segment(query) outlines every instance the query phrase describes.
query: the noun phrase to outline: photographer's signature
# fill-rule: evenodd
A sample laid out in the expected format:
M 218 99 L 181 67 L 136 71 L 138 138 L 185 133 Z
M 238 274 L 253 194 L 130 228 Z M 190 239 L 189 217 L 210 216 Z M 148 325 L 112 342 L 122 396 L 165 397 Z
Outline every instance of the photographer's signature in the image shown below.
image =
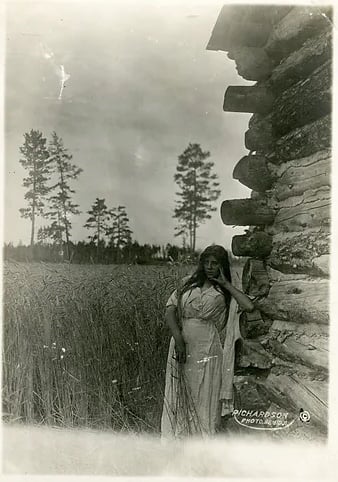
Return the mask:
M 285 429 L 291 426 L 297 418 L 294 414 L 283 410 L 275 411 L 246 409 L 235 409 L 232 413 L 235 420 L 239 425 L 256 430 L 276 430 Z M 311 417 L 309 412 L 301 408 L 299 412 L 299 419 L 305 423 L 309 423 Z

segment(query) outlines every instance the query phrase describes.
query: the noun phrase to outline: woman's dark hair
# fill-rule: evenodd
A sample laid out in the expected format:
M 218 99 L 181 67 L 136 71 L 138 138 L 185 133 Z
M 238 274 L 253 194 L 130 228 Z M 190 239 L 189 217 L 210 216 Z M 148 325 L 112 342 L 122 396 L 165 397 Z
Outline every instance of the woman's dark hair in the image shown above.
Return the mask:
M 214 256 L 220 265 L 223 271 L 225 276 L 231 284 L 231 276 L 229 258 L 227 251 L 223 247 L 219 245 L 210 245 L 202 252 L 199 258 L 198 266 L 196 270 L 184 284 L 182 288 L 181 295 L 190 288 L 199 287 L 201 288 L 207 278 L 204 267 L 204 263 L 206 258 L 210 256 Z M 224 296 L 228 308 L 229 307 L 231 298 L 229 291 L 221 287 L 217 282 L 210 280 L 215 289 L 221 292 Z

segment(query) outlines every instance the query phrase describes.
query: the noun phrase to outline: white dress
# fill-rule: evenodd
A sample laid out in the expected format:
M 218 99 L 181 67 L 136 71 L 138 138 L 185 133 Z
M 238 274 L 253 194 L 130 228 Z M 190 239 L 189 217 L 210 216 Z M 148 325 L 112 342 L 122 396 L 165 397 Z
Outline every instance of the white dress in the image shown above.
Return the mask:
M 220 400 L 223 352 L 218 331 L 216 325 L 223 325 L 226 314 L 226 303 L 223 295 L 212 286 L 204 291 L 197 287 L 190 289 L 182 295 L 182 332 L 186 345 L 187 362 L 179 365 L 175 358 L 175 342 L 173 336 L 170 341 L 166 372 L 165 392 L 161 425 L 161 431 L 162 437 L 193 435 L 213 435 L 220 418 L 221 405 Z M 177 306 L 177 292 L 174 290 L 167 303 L 167 307 L 171 305 Z

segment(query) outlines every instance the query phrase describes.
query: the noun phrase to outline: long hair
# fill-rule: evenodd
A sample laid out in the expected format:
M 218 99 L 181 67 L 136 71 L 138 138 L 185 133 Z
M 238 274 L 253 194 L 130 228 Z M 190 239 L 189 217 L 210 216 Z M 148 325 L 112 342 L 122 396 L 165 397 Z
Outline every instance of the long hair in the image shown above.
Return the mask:
M 209 256 L 214 256 L 220 265 L 222 269 L 227 280 L 231 283 L 231 276 L 229 258 L 227 251 L 223 247 L 219 245 L 210 245 L 202 252 L 199 258 L 198 266 L 196 270 L 186 281 L 183 286 L 181 291 L 181 295 L 186 291 L 192 288 L 197 287 L 202 287 L 207 278 L 205 271 L 204 266 L 205 259 Z M 216 281 L 210 280 L 211 284 L 215 287 L 215 289 L 223 294 L 226 302 L 227 308 L 229 308 L 231 297 L 229 291 L 222 287 L 217 283 Z

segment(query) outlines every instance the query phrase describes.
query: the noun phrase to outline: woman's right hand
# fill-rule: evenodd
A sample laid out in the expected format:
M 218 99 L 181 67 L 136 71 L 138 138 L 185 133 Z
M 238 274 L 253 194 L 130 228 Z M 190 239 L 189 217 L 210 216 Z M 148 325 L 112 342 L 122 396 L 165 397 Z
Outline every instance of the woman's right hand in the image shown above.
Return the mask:
M 182 336 L 181 338 L 175 340 L 175 345 L 176 359 L 178 362 L 179 363 L 185 363 L 186 361 L 186 345 L 184 340 Z

